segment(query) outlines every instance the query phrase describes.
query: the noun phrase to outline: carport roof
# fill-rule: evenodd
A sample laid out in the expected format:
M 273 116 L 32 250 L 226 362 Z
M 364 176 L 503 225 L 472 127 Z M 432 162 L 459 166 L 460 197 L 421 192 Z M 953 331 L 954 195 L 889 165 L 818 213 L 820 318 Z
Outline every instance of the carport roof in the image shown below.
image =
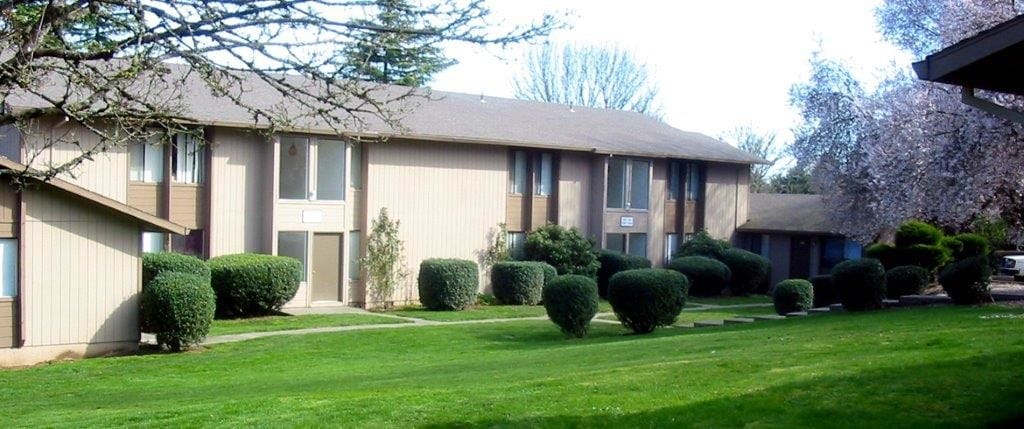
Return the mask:
M 1024 80 L 1021 76 L 1021 71 L 1024 67 L 1024 14 L 1014 18 L 943 49 L 912 65 L 919 79 L 973 88 L 1020 95 L 1024 95 Z

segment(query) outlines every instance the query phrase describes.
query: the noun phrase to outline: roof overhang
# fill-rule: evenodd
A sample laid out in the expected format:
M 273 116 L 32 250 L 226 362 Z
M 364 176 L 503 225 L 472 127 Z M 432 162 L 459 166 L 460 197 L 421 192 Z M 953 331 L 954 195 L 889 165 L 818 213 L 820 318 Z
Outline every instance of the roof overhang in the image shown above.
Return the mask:
M 162 218 L 155 216 L 133 207 L 58 178 L 51 178 L 45 181 L 28 175 L 34 181 L 46 186 L 52 187 L 135 220 L 147 228 L 156 231 L 184 235 L 189 233 L 188 228 Z M 0 171 L 24 172 L 29 171 L 29 167 L 4 157 L 0 157 Z
M 1024 14 L 948 47 L 912 65 L 919 79 L 977 89 L 1020 95 L 1024 95 L 1024 79 L 1021 74 L 1024 64 Z

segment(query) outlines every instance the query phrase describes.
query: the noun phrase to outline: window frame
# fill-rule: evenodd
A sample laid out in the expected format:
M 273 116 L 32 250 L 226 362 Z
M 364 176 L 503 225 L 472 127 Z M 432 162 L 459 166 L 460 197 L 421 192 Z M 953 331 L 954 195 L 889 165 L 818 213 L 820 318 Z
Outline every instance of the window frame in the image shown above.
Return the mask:
M 615 231 L 611 232 L 606 232 L 604 235 L 603 250 L 613 251 L 629 255 L 634 255 L 647 257 L 648 253 L 650 235 L 645 232 L 630 232 Z M 643 254 L 638 255 L 630 251 L 635 236 L 643 236 L 644 238 Z M 611 236 L 622 236 L 622 248 L 610 248 L 609 244 Z
M 292 255 L 281 255 L 281 241 L 282 234 L 292 234 L 301 235 L 303 239 L 303 244 L 302 248 L 303 256 L 301 259 L 297 258 L 300 262 L 302 266 L 302 275 L 300 281 L 304 282 L 308 281 L 309 258 L 310 254 L 309 250 L 310 240 L 310 231 L 281 230 L 277 232 L 277 248 L 275 254 L 278 256 L 296 257 Z
M 343 139 L 302 135 L 286 134 L 277 136 L 277 172 L 278 176 L 277 185 L 278 201 L 291 202 L 313 202 L 333 204 L 338 204 L 346 202 L 348 197 L 347 191 L 351 186 L 352 181 L 350 177 L 352 160 L 350 154 L 354 145 L 359 143 Z M 304 194 L 303 198 L 286 197 L 282 196 L 282 162 L 286 142 L 293 143 L 303 140 L 305 145 Z M 342 145 L 343 154 L 342 158 L 343 162 L 340 175 L 341 183 L 341 199 L 321 199 L 320 194 L 320 149 L 324 142 Z M 361 164 L 358 173 L 362 174 Z M 359 184 L 361 190 L 362 179 Z M 358 152 L 362 153 L 362 147 Z
M 315 177 L 310 177 L 311 182 L 306 186 L 311 189 L 309 201 L 326 202 L 342 202 L 347 199 L 348 179 L 348 149 L 349 145 L 346 141 L 339 139 L 326 139 L 313 138 L 313 151 L 315 155 L 310 154 L 314 165 Z M 341 181 L 337 190 L 340 191 L 340 198 L 321 198 L 321 171 L 330 171 L 331 169 L 325 168 L 321 169 L 321 149 L 333 145 L 340 145 L 341 156 L 342 164 L 339 176 Z M 336 167 L 333 171 L 337 172 Z
M 641 158 L 619 157 L 611 157 L 608 162 L 605 177 L 605 209 L 628 211 L 636 211 L 645 212 L 650 210 L 651 202 L 651 195 L 652 173 L 653 162 L 649 159 Z M 612 163 L 619 161 L 624 163 L 622 194 L 622 207 L 618 207 L 611 205 L 612 197 L 611 175 L 612 167 Z M 635 207 L 634 190 L 634 172 L 636 164 L 643 164 L 646 171 L 646 180 L 644 181 L 646 189 L 644 203 L 644 207 Z
M 668 175 L 666 197 L 666 201 L 678 201 L 681 193 L 683 190 L 682 181 L 682 163 L 678 161 L 673 160 L 669 162 L 668 171 Z
M 163 183 L 167 177 L 167 172 L 165 168 L 166 145 L 162 144 L 154 139 L 140 142 L 132 142 L 128 148 L 128 181 L 131 183 L 151 183 L 156 184 Z M 157 167 L 152 169 L 152 176 L 159 176 L 151 179 L 147 179 L 147 165 L 154 165 Z M 136 170 L 135 160 L 141 160 L 140 168 Z M 152 164 L 149 162 L 151 153 L 153 158 L 156 162 Z
M 510 254 L 514 260 L 518 260 L 525 256 L 525 244 L 527 233 L 522 231 L 508 231 L 506 235 L 506 241 Z
M 19 273 L 18 275 L 20 261 L 19 250 L 20 245 L 18 237 L 7 237 L 5 238 L 0 238 L 0 267 L 0 299 L 13 299 L 18 297 L 19 291 Z M 9 252 L 2 250 L 11 250 Z M 6 269 L 11 267 L 11 270 Z
M 527 193 L 527 176 L 529 172 L 529 159 L 527 150 L 514 149 L 510 151 L 509 162 L 509 177 L 508 194 L 516 196 L 525 196 Z
M 144 231 L 140 235 L 140 249 L 142 253 L 156 253 L 166 251 L 168 242 L 167 238 L 167 234 L 158 232 Z M 153 248 L 151 246 L 147 246 L 147 242 L 152 243 L 159 243 L 159 247 L 155 248 L 155 250 L 147 250 L 147 247 Z M 153 240 L 158 236 L 160 240 Z M 152 239 L 147 240 L 147 236 Z
M 361 253 L 362 239 L 360 230 L 350 230 L 347 237 L 348 253 L 348 276 L 347 276 L 350 281 L 357 281 L 361 279 L 361 266 L 360 261 L 362 256 Z
M 666 263 L 672 260 L 678 250 L 680 246 L 680 242 L 681 235 L 678 233 L 665 233 L 665 261 Z
M 171 170 L 172 182 L 178 184 L 189 184 L 202 185 L 205 181 L 206 146 L 202 139 L 190 133 L 177 133 L 172 136 L 171 147 L 174 149 L 170 151 L 171 161 Z M 182 146 L 184 146 L 186 162 L 190 156 L 186 153 L 192 148 L 193 165 L 192 177 L 187 180 L 182 180 L 182 176 L 187 174 L 182 168 Z
M 701 170 L 700 164 L 696 163 L 688 163 L 686 170 L 687 174 L 685 182 L 685 195 L 686 201 L 698 202 L 703 200 L 703 185 L 704 179 Z

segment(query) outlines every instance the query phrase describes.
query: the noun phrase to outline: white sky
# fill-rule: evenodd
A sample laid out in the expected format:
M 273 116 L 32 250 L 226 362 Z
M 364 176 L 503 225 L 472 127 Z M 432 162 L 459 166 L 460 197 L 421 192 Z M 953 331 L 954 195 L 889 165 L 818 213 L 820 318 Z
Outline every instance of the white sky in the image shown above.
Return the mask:
M 820 47 L 826 56 L 844 61 L 863 81 L 876 82 L 882 75 L 880 70 L 897 65 L 905 68 L 914 59 L 885 42 L 877 32 L 873 12 L 880 0 L 680 0 L 676 1 L 536 0 L 493 0 L 489 3 L 496 17 L 514 23 L 541 16 L 543 12 L 569 12 L 570 29 L 553 33 L 552 41 L 618 45 L 632 52 L 640 61 L 645 62 L 658 88 L 665 121 L 678 128 L 719 137 L 740 125 L 749 125 L 763 132 L 775 132 L 779 143 L 787 143 L 799 116 L 789 105 L 788 88 L 807 78 L 811 53 Z M 520 60 L 529 44 L 503 50 L 453 46 L 446 51 L 460 63 L 439 74 L 430 85 L 435 89 L 493 96 L 512 97 L 512 77 L 521 70 Z

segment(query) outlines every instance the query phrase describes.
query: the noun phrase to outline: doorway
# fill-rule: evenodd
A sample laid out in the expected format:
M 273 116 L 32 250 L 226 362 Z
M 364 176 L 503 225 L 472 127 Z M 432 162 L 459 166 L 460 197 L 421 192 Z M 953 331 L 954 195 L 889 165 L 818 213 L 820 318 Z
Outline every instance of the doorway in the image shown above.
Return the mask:
M 313 233 L 311 301 L 341 301 L 341 283 L 342 233 Z
M 793 236 L 791 240 L 790 267 L 789 278 L 800 279 L 807 279 L 810 275 L 810 262 L 812 243 L 812 238 L 805 236 Z

